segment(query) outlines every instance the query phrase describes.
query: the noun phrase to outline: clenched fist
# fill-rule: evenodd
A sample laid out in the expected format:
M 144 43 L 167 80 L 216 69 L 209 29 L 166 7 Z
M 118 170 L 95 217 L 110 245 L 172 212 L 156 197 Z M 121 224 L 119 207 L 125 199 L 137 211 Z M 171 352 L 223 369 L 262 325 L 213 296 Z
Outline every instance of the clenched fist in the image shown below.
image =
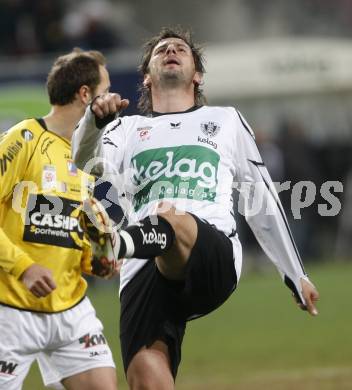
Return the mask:
M 42 266 L 37 264 L 33 264 L 24 271 L 20 278 L 22 282 L 32 294 L 39 298 L 41 297 L 45 297 L 49 294 L 55 289 L 56 289 L 56 285 L 53 279 L 52 271 Z
M 122 99 L 120 95 L 116 93 L 106 93 L 96 97 L 91 104 L 91 110 L 98 118 L 102 119 L 110 115 L 114 115 L 119 112 L 125 109 L 129 104 L 129 99 Z

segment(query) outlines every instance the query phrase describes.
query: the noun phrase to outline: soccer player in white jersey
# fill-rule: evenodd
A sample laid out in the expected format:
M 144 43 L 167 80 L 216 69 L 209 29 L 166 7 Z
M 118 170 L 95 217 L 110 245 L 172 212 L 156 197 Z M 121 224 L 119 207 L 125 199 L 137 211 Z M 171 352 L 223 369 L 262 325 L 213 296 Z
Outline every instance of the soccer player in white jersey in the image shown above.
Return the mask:
M 20 390 L 32 363 L 37 359 L 45 386 L 75 390 L 115 390 L 117 386 L 115 367 L 110 349 L 103 333 L 103 327 L 86 295 L 87 284 L 81 272 L 98 273 L 103 267 L 92 267 L 90 245 L 84 238 L 78 222 L 79 210 L 83 198 L 94 186 L 94 178 L 77 169 L 71 158 L 71 137 L 74 129 L 90 101 L 97 95 L 109 91 L 110 82 L 103 55 L 95 51 L 77 50 L 57 58 L 48 76 L 47 87 L 52 109 L 47 115 L 40 119 L 31 118 L 18 123 L 0 137 L 0 362 L 0 390 Z
M 140 68 L 144 77 L 140 107 L 146 115 L 127 116 L 113 119 L 129 102 L 116 94 L 105 94 L 97 98 L 87 111 L 73 137 L 73 155 L 78 166 L 83 170 L 91 157 L 98 157 L 108 175 L 131 202 L 130 223 L 128 227 L 118 232 L 96 234 L 93 227 L 89 233 L 98 259 L 125 259 L 121 271 L 120 297 L 121 301 L 120 336 L 123 360 L 129 385 L 133 389 L 172 390 L 181 356 L 181 345 L 187 321 L 206 314 L 220 306 L 236 288 L 241 273 L 242 251 L 233 216 L 232 191 L 234 182 L 239 183 L 244 198 L 262 206 L 255 212 L 247 208 L 247 220 L 262 247 L 276 266 L 301 307 L 313 315 L 317 314 L 315 303 L 319 294 L 305 273 L 279 200 L 256 146 L 253 132 L 240 114 L 234 108 L 205 106 L 200 87 L 204 70 L 201 52 L 186 32 L 164 29 L 146 44 L 143 60 Z M 93 200 L 87 203 L 84 220 L 96 223 L 102 228 L 109 225 L 101 207 Z M 112 240 L 116 244 L 112 253 L 103 243 Z M 251 191 L 252 184 L 256 184 L 258 191 Z

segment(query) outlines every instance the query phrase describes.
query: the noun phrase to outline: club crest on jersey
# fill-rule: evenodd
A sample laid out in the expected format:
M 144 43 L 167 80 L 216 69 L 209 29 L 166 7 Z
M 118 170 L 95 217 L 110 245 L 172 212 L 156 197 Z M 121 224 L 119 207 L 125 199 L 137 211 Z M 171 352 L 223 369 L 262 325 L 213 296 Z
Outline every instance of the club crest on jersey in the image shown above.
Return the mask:
M 21 131 L 21 135 L 23 139 L 27 142 L 32 140 L 34 136 L 32 132 L 31 131 L 27 129 L 24 129 Z
M 215 122 L 211 121 L 205 123 L 201 123 L 201 129 L 203 133 L 207 136 L 214 137 L 217 135 L 220 130 L 220 125 Z
M 139 137 L 141 141 L 144 141 L 150 138 L 150 131 L 152 128 L 152 126 L 144 126 L 146 127 L 141 127 L 137 128 L 137 132 L 139 133 Z
M 68 174 L 72 176 L 77 176 L 77 168 L 74 162 L 72 161 L 74 160 L 67 160 L 67 162 Z

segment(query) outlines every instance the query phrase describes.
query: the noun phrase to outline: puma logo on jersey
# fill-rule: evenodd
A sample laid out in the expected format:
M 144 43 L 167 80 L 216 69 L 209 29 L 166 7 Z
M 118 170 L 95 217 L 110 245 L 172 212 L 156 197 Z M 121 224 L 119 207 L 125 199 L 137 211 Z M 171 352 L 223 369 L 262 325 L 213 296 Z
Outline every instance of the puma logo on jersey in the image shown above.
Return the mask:
M 146 233 L 140 228 L 140 231 L 142 235 L 143 239 L 143 244 L 158 244 L 162 247 L 160 248 L 163 249 L 166 247 L 166 234 L 164 233 L 157 233 L 153 227 L 152 232 Z

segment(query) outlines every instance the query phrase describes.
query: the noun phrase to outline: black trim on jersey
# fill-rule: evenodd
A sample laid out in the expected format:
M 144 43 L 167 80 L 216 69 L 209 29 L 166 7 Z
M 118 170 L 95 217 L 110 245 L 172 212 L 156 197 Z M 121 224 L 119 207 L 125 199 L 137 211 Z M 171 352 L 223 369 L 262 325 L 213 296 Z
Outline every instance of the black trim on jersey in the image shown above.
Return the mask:
M 201 105 L 199 106 L 195 105 L 190 108 L 184 111 L 174 112 L 170 112 L 162 113 L 154 111 L 151 112 L 151 116 L 154 117 L 166 115 L 182 114 L 192 112 L 198 110 L 198 109 L 204 107 Z
M 117 127 L 121 125 L 122 121 L 121 123 L 121 119 L 118 119 L 118 121 L 114 126 L 104 133 L 104 136 L 108 135 L 110 132 L 114 131 Z
M 0 301 L 0 306 L 4 306 L 9 307 L 13 309 L 34 313 L 51 314 L 55 314 L 63 312 L 69 310 L 73 308 L 82 302 L 86 297 L 86 295 L 83 295 L 82 298 L 73 305 L 65 309 L 53 312 L 42 311 L 36 310 L 27 309 L 14 306 L 4 303 Z
M 102 139 L 102 143 L 104 144 L 108 144 L 114 146 L 116 148 L 118 148 L 116 144 L 112 142 L 110 138 L 104 136 Z
M 288 224 L 285 213 L 279 201 L 278 201 L 269 184 L 265 179 L 261 172 L 259 168 L 259 166 L 265 166 L 265 164 L 261 162 L 257 162 L 249 159 L 247 160 L 253 164 L 253 165 L 257 167 L 260 174 L 269 192 L 272 196 L 274 199 L 282 217 L 290 237 L 292 245 L 295 251 L 297 257 L 301 266 L 303 272 L 306 276 L 306 273 L 301 259 L 297 248 L 290 228 Z
M 236 229 L 232 229 L 231 233 L 227 236 L 230 238 L 235 237 L 237 233 L 237 230 Z
M 295 285 L 291 279 L 286 275 L 284 277 L 284 282 L 287 287 L 291 290 L 294 295 L 296 299 L 299 303 L 303 304 L 302 300 L 297 290 Z
M 42 118 L 35 118 L 37 122 L 40 122 L 38 123 L 42 126 L 40 127 L 43 127 L 47 132 L 48 130 L 45 120 Z
M 61 136 L 55 132 L 48 129 L 46 123 L 43 118 L 35 118 L 35 119 L 41 126 L 45 131 L 50 133 L 62 140 L 66 143 L 71 146 L 71 142 L 66 138 Z
M 255 140 L 254 132 L 250 129 L 246 123 L 245 122 L 243 117 L 242 119 L 242 116 L 239 111 L 236 110 L 237 113 L 242 124 L 245 129 L 250 135 L 253 140 Z
M 265 167 L 265 166 L 264 162 L 259 162 L 252 160 L 248 159 L 248 161 L 249 161 L 254 164 L 254 165 L 258 167 L 259 166 L 261 166 Z

